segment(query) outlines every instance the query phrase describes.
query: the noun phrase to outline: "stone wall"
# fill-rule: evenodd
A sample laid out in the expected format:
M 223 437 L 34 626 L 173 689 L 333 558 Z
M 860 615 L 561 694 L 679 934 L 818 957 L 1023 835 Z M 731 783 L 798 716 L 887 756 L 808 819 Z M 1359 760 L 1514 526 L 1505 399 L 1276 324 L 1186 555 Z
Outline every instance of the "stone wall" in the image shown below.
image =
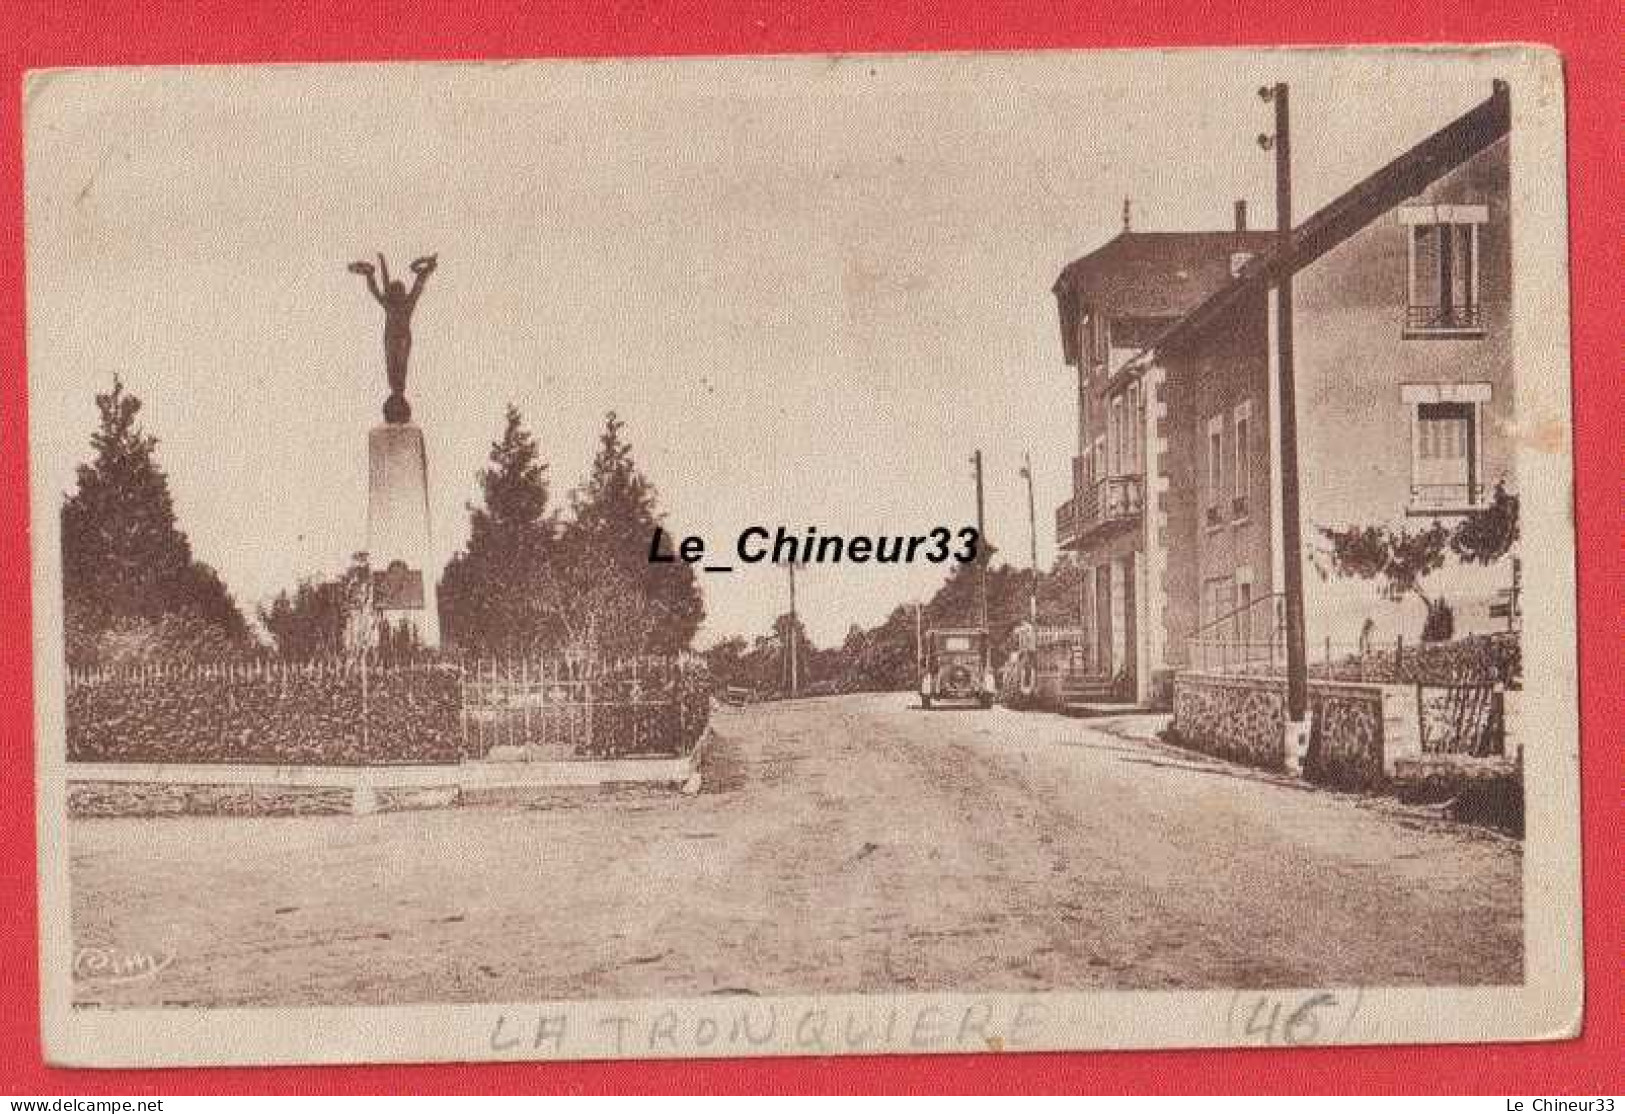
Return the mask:
M 1384 784 L 1384 726 L 1382 694 L 1380 689 L 1355 686 L 1314 684 L 1310 687 L 1308 704 L 1311 717 L 1310 738 L 1302 772 L 1307 779 L 1326 784 L 1359 789 L 1374 788 Z
M 1284 750 L 1285 684 L 1273 678 L 1182 673 L 1175 677 L 1172 730 L 1181 744 L 1217 756 L 1260 767 L 1285 770 L 1287 762 Z
M 1349 790 L 1382 787 L 1393 774 L 1396 761 L 1421 751 L 1413 687 L 1314 681 L 1309 685 L 1310 737 L 1300 772 L 1310 780 Z M 1181 673 L 1174 680 L 1173 736 L 1180 744 L 1223 758 L 1285 772 L 1293 769 L 1284 745 L 1285 707 L 1285 678 Z

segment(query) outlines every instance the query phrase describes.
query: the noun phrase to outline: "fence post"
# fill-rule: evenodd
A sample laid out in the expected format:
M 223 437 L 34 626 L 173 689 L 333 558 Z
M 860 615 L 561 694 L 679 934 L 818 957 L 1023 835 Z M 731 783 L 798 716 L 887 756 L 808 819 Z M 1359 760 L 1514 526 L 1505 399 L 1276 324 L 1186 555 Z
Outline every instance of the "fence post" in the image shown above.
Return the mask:
M 466 670 L 463 663 L 460 659 L 456 664 L 459 689 L 460 735 L 461 750 L 460 755 L 460 761 L 465 760 L 469 757 L 469 732 L 468 728 L 469 714 L 469 695 Z
M 531 702 L 530 681 L 528 665 L 528 653 L 521 658 L 521 698 L 524 703 L 523 721 L 524 741 L 524 755 L 527 763 L 533 761 L 531 725 Z
M 582 670 L 582 697 L 587 703 L 587 752 L 589 756 L 593 751 L 593 672 L 590 667 Z

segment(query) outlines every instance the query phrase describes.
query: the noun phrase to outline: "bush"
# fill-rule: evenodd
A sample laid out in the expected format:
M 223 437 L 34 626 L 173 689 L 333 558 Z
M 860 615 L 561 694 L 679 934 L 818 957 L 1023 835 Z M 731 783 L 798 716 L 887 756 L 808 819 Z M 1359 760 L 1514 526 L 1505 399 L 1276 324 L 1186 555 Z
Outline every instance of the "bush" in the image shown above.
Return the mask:
M 1439 600 L 1433 602 L 1429 605 L 1420 640 L 1425 643 L 1447 643 L 1454 637 L 1454 611 L 1445 601 Z
M 369 671 L 365 716 L 363 712 L 361 672 L 347 665 L 268 665 L 257 666 L 119 670 L 70 676 L 67 698 L 67 737 L 69 761 L 346 765 L 456 762 L 461 754 L 460 675 L 454 668 L 425 666 Z

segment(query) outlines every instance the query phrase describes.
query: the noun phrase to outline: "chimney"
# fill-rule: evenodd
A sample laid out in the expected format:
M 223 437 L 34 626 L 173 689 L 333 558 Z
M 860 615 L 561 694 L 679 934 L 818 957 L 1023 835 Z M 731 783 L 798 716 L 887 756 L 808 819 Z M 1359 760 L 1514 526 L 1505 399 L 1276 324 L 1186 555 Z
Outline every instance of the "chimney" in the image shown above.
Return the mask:
M 1243 199 L 1237 199 L 1234 204 L 1234 215 L 1235 229 L 1238 233 L 1247 231 L 1247 202 Z

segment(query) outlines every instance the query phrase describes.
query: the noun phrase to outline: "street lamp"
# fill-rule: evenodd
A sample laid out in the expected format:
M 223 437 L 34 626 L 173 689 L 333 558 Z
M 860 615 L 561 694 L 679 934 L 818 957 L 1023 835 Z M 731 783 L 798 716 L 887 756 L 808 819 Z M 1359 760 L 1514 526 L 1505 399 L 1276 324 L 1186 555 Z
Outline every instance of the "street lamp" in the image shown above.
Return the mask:
M 1020 474 L 1026 482 L 1028 501 L 1031 568 L 1030 619 L 1036 631 L 1038 616 L 1039 569 L 1036 541 L 1036 524 L 1034 486 L 1029 453 L 1024 452 Z

